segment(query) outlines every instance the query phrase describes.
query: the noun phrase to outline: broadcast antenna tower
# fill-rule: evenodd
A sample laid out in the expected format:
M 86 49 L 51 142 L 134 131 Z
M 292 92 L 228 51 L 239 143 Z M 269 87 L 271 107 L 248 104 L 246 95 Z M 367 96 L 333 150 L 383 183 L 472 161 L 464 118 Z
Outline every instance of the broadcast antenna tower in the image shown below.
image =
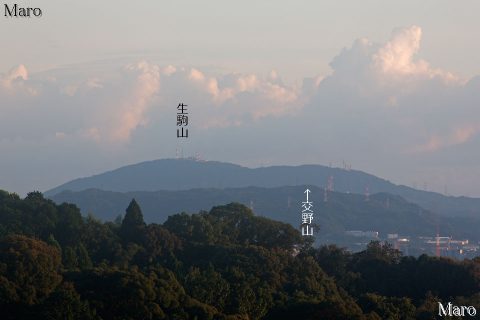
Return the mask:
M 183 148 L 179 147 L 177 147 L 176 150 L 176 159 L 182 159 L 184 158 L 183 153 Z

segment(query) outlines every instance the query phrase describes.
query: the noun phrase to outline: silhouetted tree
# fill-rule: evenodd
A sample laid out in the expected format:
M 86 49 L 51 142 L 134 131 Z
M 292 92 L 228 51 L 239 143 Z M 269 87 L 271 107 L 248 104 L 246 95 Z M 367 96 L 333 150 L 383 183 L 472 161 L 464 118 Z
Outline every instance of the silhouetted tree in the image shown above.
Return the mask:
M 123 219 L 120 230 L 120 234 L 122 238 L 125 242 L 141 242 L 142 237 L 142 233 L 145 228 L 145 224 L 141 210 L 140 206 L 138 204 L 135 199 L 132 199 L 128 207 L 127 207 L 125 216 Z

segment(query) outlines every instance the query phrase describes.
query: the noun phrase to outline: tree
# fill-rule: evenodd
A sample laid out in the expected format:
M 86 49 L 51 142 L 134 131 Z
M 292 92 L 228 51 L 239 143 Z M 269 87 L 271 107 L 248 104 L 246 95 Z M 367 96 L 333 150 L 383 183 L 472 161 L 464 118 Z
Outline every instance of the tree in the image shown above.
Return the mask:
M 50 234 L 47 239 L 46 243 L 49 245 L 54 247 L 57 248 L 60 253 L 61 251 L 61 247 L 57 240 L 55 238 L 52 234 Z
M 141 242 L 141 238 L 142 232 L 145 228 L 145 224 L 141 210 L 140 206 L 138 204 L 135 199 L 132 199 L 129 205 L 126 210 L 126 213 L 121 226 L 120 230 L 120 234 L 125 243 L 130 242 Z
M 92 267 L 92 262 L 91 260 L 88 252 L 84 245 L 81 242 L 77 247 L 77 253 L 78 265 L 80 269 L 87 269 Z
M 344 248 L 340 248 L 334 245 L 329 245 L 327 246 L 322 246 L 314 252 L 315 258 L 318 263 L 321 267 L 328 275 L 333 276 L 338 280 L 345 276 L 347 270 L 347 266 L 351 258 L 351 254 Z
M 90 308 L 88 302 L 81 300 L 80 296 L 76 291 L 72 283 L 66 282 L 59 286 L 43 303 L 38 306 L 38 312 L 33 318 L 39 318 L 49 320 L 63 319 L 68 320 L 89 320 L 100 319 Z M 39 313 L 41 317 L 37 317 Z
M 102 262 L 103 260 L 112 261 L 115 257 L 117 252 L 121 249 L 122 245 L 117 234 L 106 224 L 102 223 L 93 217 L 89 215 L 86 219 L 82 229 L 81 240 L 87 250 L 92 261 L 98 263 Z
M 230 285 L 219 273 L 215 271 L 211 264 L 207 270 L 201 270 L 198 268 L 191 267 L 184 281 L 185 283 L 184 287 L 188 294 L 194 298 L 202 302 L 219 308 L 220 310 L 224 308 L 230 289 Z
M 74 205 L 64 203 L 58 206 L 58 222 L 55 229 L 55 236 L 61 244 L 62 246 L 67 245 L 73 246 L 78 243 L 84 223 L 79 209 Z
M 66 269 L 74 269 L 78 267 L 78 259 L 75 251 L 73 247 L 68 246 L 66 247 L 65 247 L 62 253 L 63 259 L 63 264 Z
M 411 303 L 410 299 L 406 298 L 386 297 L 371 293 L 368 293 L 360 297 L 359 303 L 362 308 L 364 312 L 374 312 L 379 315 L 383 319 L 391 319 L 408 320 L 412 320 L 416 319 L 416 310 L 415 306 Z
M 132 199 L 129 205 L 126 210 L 126 214 L 122 222 L 122 226 L 144 226 L 145 224 L 141 210 L 140 206 L 138 204 L 135 199 Z
M 57 248 L 48 245 L 44 242 L 39 240 L 20 235 L 11 235 L 0 241 L 0 304 L 5 303 L 19 303 L 29 305 L 35 304 L 47 297 L 52 292 L 62 280 L 62 276 L 58 273 L 61 262 L 60 253 Z

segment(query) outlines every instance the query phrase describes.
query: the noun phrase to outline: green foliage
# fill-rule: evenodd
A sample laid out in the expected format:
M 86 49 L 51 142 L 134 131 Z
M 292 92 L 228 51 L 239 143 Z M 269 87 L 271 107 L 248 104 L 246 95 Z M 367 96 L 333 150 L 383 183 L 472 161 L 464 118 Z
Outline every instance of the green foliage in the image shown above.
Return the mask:
M 82 269 L 87 269 L 92 268 L 93 265 L 88 252 L 86 248 L 83 243 L 79 243 L 78 245 L 74 247 L 68 246 L 64 248 L 63 255 L 63 259 L 62 259 L 64 267 L 68 270 L 77 269 L 77 268 Z
M 45 242 L 20 235 L 12 235 L 0 240 L 0 305 L 5 304 L 18 303 L 28 305 L 32 305 L 37 303 L 49 295 L 61 281 L 63 277 L 59 274 L 61 261 L 59 252 L 57 248 L 47 245 Z
M 164 311 L 159 304 L 161 304 L 161 297 L 157 295 L 154 276 L 148 276 L 135 270 L 108 270 L 94 270 L 73 274 L 68 274 L 67 277 L 76 284 L 78 290 L 82 296 L 88 300 L 97 311 L 99 316 L 103 319 L 155 319 L 165 317 Z M 167 292 L 170 294 L 176 294 L 176 292 Z
M 79 268 L 81 269 L 85 269 L 92 268 L 93 265 L 88 252 L 85 246 L 81 243 L 79 243 L 77 247 L 77 254 L 78 260 L 77 258 Z
M 203 270 L 197 267 L 191 267 L 184 281 L 185 282 L 184 287 L 188 294 L 202 302 L 215 307 L 221 310 L 225 308 L 230 291 L 230 283 L 224 279 L 221 274 L 215 271 L 212 264 L 207 269 Z
M 63 251 L 63 255 L 62 259 L 64 267 L 67 269 L 74 269 L 78 267 L 78 260 L 77 255 L 75 249 L 69 246 L 67 246 Z
M 385 297 L 370 293 L 368 293 L 359 298 L 359 304 L 365 312 L 374 312 L 382 318 L 380 319 L 401 320 L 412 320 L 416 319 L 415 314 L 416 309 L 409 299 L 405 298 Z
M 136 226 L 136 227 L 145 225 L 142 212 L 141 211 L 140 207 L 137 202 L 133 199 L 132 199 L 128 207 L 127 207 L 125 216 L 122 222 L 122 227 L 127 226 L 125 227 L 129 227 Z
M 480 259 L 460 261 L 424 256 L 404 257 L 388 244 L 372 241 L 364 251 L 354 254 L 333 245 L 315 248 L 290 225 L 256 216 L 250 209 L 235 202 L 190 215 L 183 213 L 171 216 L 163 225 L 145 224 L 139 204 L 132 200 L 121 223 L 103 223 L 92 216 L 82 217 L 77 207 L 68 204 L 56 205 L 38 192 L 30 193 L 25 199 L 0 190 L 0 307 L 3 319 L 200 319 L 223 320 L 269 319 L 433 319 L 438 312 L 438 301 L 453 301 L 460 305 L 480 305 Z
M 59 242 L 68 245 L 77 244 L 81 235 L 83 224 L 83 220 L 78 208 L 74 205 L 64 203 L 58 206 L 58 222 L 54 230 L 55 235 Z
M 334 299 L 328 299 L 321 302 L 294 302 L 284 306 L 273 309 L 265 317 L 266 320 L 288 320 L 293 319 L 312 320 L 321 319 L 342 320 L 369 319 L 362 315 L 361 309 L 355 304 L 347 306 L 340 300 Z
M 210 244 L 256 245 L 271 248 L 276 248 L 291 249 L 297 245 L 303 244 L 304 240 L 301 236 L 298 231 L 288 224 L 275 221 L 262 217 L 254 216 L 253 212 L 243 205 L 236 203 L 232 203 L 225 206 L 214 207 L 209 213 L 203 211 L 199 214 L 189 215 L 185 213 L 169 217 L 164 224 L 165 227 L 187 241 Z
M 50 234 L 47 239 L 46 242 L 47 244 L 56 248 L 57 248 L 58 251 L 61 252 L 61 247 L 57 240 L 55 238 L 52 234 Z
M 142 213 L 140 207 L 136 201 L 132 199 L 128 207 L 127 207 L 125 216 L 123 219 L 120 230 L 120 234 L 122 238 L 125 242 L 140 242 L 141 240 L 142 234 L 145 228 L 145 224 Z
M 438 302 L 443 302 L 437 297 L 436 297 L 429 291 L 426 295 L 424 300 L 420 303 L 416 310 L 416 319 L 423 320 L 428 320 L 435 319 L 438 314 Z M 467 305 L 471 305 L 469 304 L 464 304 Z
M 38 307 L 38 313 L 36 313 L 36 318 L 51 320 L 63 319 L 68 320 L 100 320 L 101 318 L 96 315 L 95 312 L 90 309 L 88 302 L 81 299 L 79 294 L 76 291 L 72 283 L 65 282 L 60 286 L 42 303 Z

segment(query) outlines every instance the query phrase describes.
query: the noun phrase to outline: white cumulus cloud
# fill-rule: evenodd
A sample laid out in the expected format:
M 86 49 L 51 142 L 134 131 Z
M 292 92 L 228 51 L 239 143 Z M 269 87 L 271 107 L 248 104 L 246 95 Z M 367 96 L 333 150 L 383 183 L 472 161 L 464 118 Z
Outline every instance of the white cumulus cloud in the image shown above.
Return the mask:
M 181 101 L 189 106 L 191 140 L 210 150 L 213 159 L 247 162 L 254 157 L 277 163 L 297 163 L 303 159 L 330 161 L 336 158 L 345 158 L 371 172 L 397 172 L 403 179 L 411 170 L 396 170 L 408 163 L 420 171 L 422 164 L 437 163 L 437 170 L 449 166 L 450 172 L 464 173 L 460 159 L 472 159 L 471 150 L 477 150 L 480 139 L 480 77 L 465 79 L 417 57 L 422 49 L 422 29 L 417 26 L 395 29 L 388 41 L 378 42 L 364 38 L 356 40 L 332 59 L 330 75 L 316 75 L 314 70 L 300 85 L 284 83 L 276 70 L 264 75 L 250 73 L 216 72 L 201 67 L 162 65 L 141 61 L 121 66 L 108 65 L 102 68 L 72 67 L 38 73 L 28 72 L 28 67 L 20 65 L 0 76 L 0 154 L 27 154 L 26 150 L 15 150 L 24 146 L 43 146 L 37 153 L 70 150 L 76 145 L 85 150 L 131 150 L 146 155 L 169 156 L 166 150 L 174 149 L 178 141 L 175 135 L 176 107 Z M 104 161 L 119 154 L 105 152 Z M 45 145 L 56 146 L 46 150 Z

